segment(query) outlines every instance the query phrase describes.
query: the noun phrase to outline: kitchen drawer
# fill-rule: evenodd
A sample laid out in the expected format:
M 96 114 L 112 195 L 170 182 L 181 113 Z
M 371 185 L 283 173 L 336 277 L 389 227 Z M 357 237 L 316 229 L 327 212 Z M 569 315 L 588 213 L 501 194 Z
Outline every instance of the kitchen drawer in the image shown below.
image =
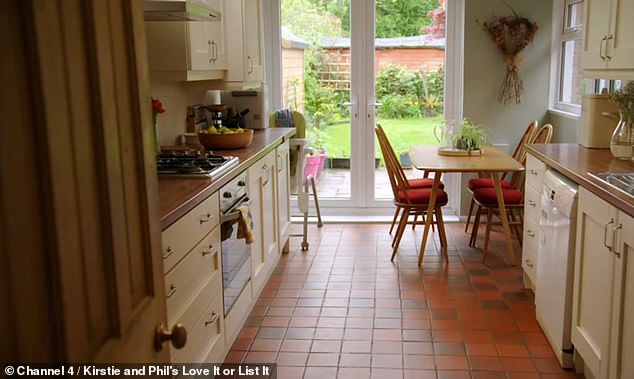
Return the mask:
M 195 298 L 204 286 L 205 287 L 211 280 L 215 293 L 207 297 L 210 299 L 217 293 L 222 293 L 222 279 L 220 245 L 220 227 L 217 227 L 208 235 L 180 262 L 165 277 L 165 287 L 168 322 L 179 319 L 181 316 L 190 305 L 191 299 Z
M 162 234 L 162 252 L 163 256 L 164 272 L 168 273 L 174 266 L 181 259 L 213 228 L 219 224 L 219 199 L 217 191 L 169 227 Z
M 533 155 L 527 153 L 526 168 L 526 184 L 536 189 L 540 192 L 542 188 L 544 175 L 546 170 L 546 164 L 533 156 Z
M 525 186 L 525 213 L 525 218 L 531 218 L 534 220 L 539 220 L 540 215 L 541 203 L 541 188 L 538 190 L 531 186 Z
M 212 363 L 206 360 L 209 355 L 220 358 L 224 350 L 224 325 L 223 312 L 222 293 L 215 293 L 215 297 L 211 298 L 212 288 L 205 288 L 178 321 L 187 328 L 187 342 L 181 350 L 172 349 L 172 354 L 171 361 L 174 363 Z
M 538 237 L 539 225 L 537 220 L 529 217 L 525 217 L 524 222 L 523 244 L 522 253 L 522 268 L 533 284 L 536 284 L 537 253 L 538 251 Z

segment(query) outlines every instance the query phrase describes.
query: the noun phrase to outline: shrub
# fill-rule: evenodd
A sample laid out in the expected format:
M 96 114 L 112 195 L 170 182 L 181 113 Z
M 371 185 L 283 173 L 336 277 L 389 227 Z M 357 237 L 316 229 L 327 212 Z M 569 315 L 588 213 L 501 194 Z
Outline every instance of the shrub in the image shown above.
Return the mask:
M 384 103 L 383 107 L 379 109 L 378 114 L 383 117 L 396 118 L 413 118 L 423 116 L 435 116 L 443 111 L 444 99 L 444 73 L 442 68 L 435 72 L 428 73 L 420 71 L 411 71 L 404 67 L 396 65 L 389 65 L 376 76 L 376 94 L 378 101 Z M 413 111 L 412 106 L 418 107 L 418 111 Z
M 383 104 L 382 106 L 377 108 L 377 116 L 381 118 L 394 118 L 398 119 L 403 118 L 417 118 L 421 117 L 421 110 L 416 100 L 404 95 L 396 94 L 389 94 L 383 96 L 380 100 Z

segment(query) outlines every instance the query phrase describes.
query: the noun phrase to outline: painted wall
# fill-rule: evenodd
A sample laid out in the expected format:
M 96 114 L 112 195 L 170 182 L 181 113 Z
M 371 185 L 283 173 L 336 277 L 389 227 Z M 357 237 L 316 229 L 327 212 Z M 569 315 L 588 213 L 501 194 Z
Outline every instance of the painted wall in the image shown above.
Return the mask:
M 542 124 L 547 120 L 550 66 L 549 64 L 550 54 L 552 0 L 545 0 L 528 2 L 520 0 L 507 0 L 517 13 L 537 23 L 539 28 L 533 43 L 522 52 L 523 59 L 519 74 L 523 80 L 524 88 L 521 104 L 512 104 L 502 105 L 497 102 L 498 93 L 505 73 L 504 58 L 483 30 L 478 22 L 490 20 L 493 15 L 501 16 L 513 13 L 502 0 L 466 1 L 465 16 L 464 60 L 464 116 L 473 122 L 487 126 L 489 130 L 489 139 L 492 144 L 506 145 L 512 150 L 531 120 L 536 119 Z M 461 213 L 466 214 L 471 195 L 464 190 L 462 198 Z M 462 175 L 463 189 L 467 181 L 472 176 Z
M 553 112 L 548 112 L 548 114 L 545 121 L 554 125 L 552 143 L 578 143 L 578 133 L 580 124 L 579 117 Z

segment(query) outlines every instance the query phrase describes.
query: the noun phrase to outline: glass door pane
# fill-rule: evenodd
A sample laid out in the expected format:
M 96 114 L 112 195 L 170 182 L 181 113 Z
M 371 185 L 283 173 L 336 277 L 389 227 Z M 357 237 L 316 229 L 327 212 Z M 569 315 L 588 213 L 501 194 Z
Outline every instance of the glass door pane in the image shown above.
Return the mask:
M 324 1 L 313 1 L 281 0 L 283 95 L 283 106 L 302 112 L 307 120 L 306 135 L 314 152 L 307 160 L 305 171 L 316 178 L 319 197 L 323 205 L 327 207 L 330 199 L 336 204 L 350 205 L 352 189 L 350 168 L 351 164 L 350 79 L 351 67 L 350 24 L 350 0 Z
M 376 122 L 384 128 L 394 150 L 409 177 L 423 177 L 421 172 L 411 168 L 408 152 L 411 145 L 434 145 L 438 143 L 434 135 L 434 127 L 443 123 L 444 91 L 445 34 L 445 16 L 444 1 L 393 2 L 377 0 L 375 16 L 375 97 L 378 104 L 376 111 Z M 375 156 L 381 159 L 381 164 L 374 172 L 374 197 L 377 201 L 389 199 L 393 197 L 378 144 L 375 145 Z

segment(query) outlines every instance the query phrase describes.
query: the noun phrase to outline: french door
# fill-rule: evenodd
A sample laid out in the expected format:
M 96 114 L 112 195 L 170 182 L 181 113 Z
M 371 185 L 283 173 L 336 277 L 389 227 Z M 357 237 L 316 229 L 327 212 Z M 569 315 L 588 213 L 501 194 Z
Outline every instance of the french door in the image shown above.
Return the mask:
M 331 216 L 373 216 L 390 215 L 393 211 L 391 188 L 382 161 L 380 151 L 375 143 L 374 127 L 377 122 L 377 109 L 383 105 L 378 102 L 375 87 L 376 77 L 385 67 L 377 67 L 377 42 L 375 30 L 376 14 L 374 0 L 349 0 L 342 5 L 349 8 L 339 14 L 349 14 L 349 25 L 348 36 L 340 38 L 324 38 L 321 43 L 321 66 L 313 71 L 320 71 L 319 84 L 333 90 L 340 109 L 348 108 L 349 112 L 341 112 L 342 116 L 329 119 L 327 114 L 321 115 L 322 119 L 312 116 L 319 113 L 306 109 L 309 124 L 307 134 L 314 134 L 311 141 L 318 150 L 328 146 L 323 152 L 326 158 L 325 167 L 318 177 L 318 194 L 323 214 Z M 419 140 L 419 134 L 392 139 L 391 131 L 386 128 L 395 150 L 406 152 L 410 144 L 435 144 L 435 140 Z M 441 122 L 444 114 L 450 119 L 461 119 L 460 107 L 451 106 L 452 99 L 445 97 L 445 109 L 441 106 L 435 121 Z M 304 103 L 319 100 L 311 97 L 307 86 Z M 458 209 L 459 189 L 453 197 L 454 209 Z M 412 168 L 406 172 L 411 176 L 423 176 Z M 451 18 L 456 9 L 447 9 L 447 20 Z M 457 178 L 445 177 L 442 181 L 455 181 L 458 189 Z M 452 7 L 463 0 L 449 1 L 448 7 Z M 433 132 L 425 120 L 428 135 Z M 454 28 L 447 27 L 447 34 L 455 32 Z M 284 97 L 289 86 L 285 79 Z M 282 8 L 282 24 L 284 27 L 284 8 Z M 453 83 L 450 78 L 446 78 L 445 84 Z M 281 0 L 281 7 L 285 6 L 285 0 Z M 461 71 L 452 69 L 451 74 Z M 302 102 L 294 98 L 295 104 Z M 447 65 L 441 60 L 442 67 Z M 451 40 L 449 34 L 445 40 Z M 444 72 L 450 72 L 447 66 Z

